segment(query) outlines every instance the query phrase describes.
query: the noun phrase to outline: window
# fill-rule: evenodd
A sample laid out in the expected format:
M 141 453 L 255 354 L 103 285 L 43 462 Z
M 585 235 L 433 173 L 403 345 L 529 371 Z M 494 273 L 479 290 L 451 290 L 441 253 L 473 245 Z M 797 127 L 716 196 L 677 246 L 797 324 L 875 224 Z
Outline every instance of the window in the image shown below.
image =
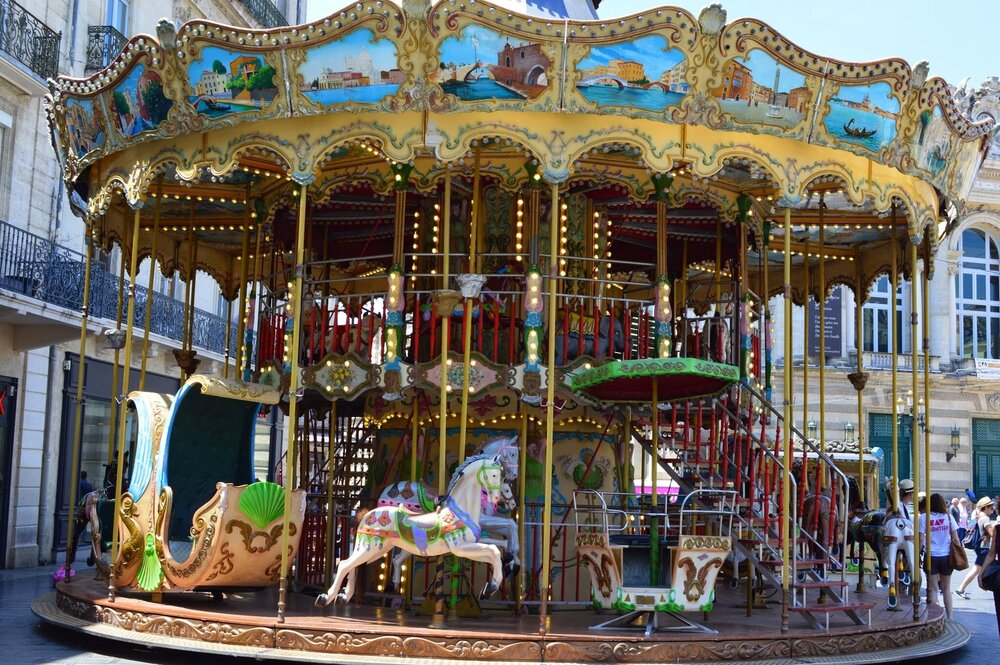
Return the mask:
M 107 11 L 107 23 L 124 35 L 128 36 L 130 0 L 108 0 Z
M 10 168 L 9 157 L 9 144 L 12 135 L 11 131 L 13 119 L 11 115 L 0 109 L 0 202 L 0 219 L 6 219 L 8 214 L 7 206 L 7 202 L 9 198 L 8 180 Z
M 868 300 L 863 306 L 863 350 L 869 352 L 890 353 L 892 331 L 889 316 L 891 283 L 888 276 L 882 276 L 870 287 Z M 908 335 L 907 328 L 904 324 L 903 311 L 904 295 L 907 291 L 909 285 L 901 282 L 896 290 L 897 353 L 905 353 L 908 345 L 904 344 Z
M 968 229 L 961 234 L 959 249 L 962 253 L 955 285 L 957 320 L 957 353 L 961 356 L 988 359 L 1000 359 L 1000 253 L 996 240 L 980 229 Z

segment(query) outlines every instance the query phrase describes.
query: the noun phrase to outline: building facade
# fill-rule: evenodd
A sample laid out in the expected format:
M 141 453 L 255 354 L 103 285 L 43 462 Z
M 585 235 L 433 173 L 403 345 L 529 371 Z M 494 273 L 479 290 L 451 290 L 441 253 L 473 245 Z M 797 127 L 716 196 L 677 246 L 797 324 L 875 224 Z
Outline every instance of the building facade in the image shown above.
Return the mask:
M 174 21 L 203 20 L 257 28 L 305 21 L 306 0 L 109 0 L 82 4 L 70 0 L 0 1 L 0 42 L 6 46 L 0 52 L 0 567 L 30 566 L 50 562 L 65 536 L 65 522 L 73 499 L 67 495 L 71 473 L 68 444 L 75 429 L 75 384 L 82 372 L 85 384 L 83 411 L 84 469 L 96 486 L 111 437 L 114 352 L 107 345 L 104 331 L 116 329 L 118 293 L 122 292 L 120 252 L 93 251 L 90 316 L 84 361 L 79 360 L 85 243 L 80 196 L 66 192 L 51 144 L 43 106 L 47 78 L 60 74 L 79 76 L 101 70 L 110 63 L 133 34 L 153 32 L 161 17 Z M 150 349 L 147 358 L 147 390 L 175 390 L 180 375 L 170 350 L 180 348 L 180 306 L 174 296 L 182 297 L 184 286 L 146 261 L 136 275 L 138 310 L 150 306 Z M 195 291 L 194 347 L 203 359 L 200 371 L 220 372 L 226 357 L 227 330 L 234 316 L 211 279 L 204 274 Z M 122 95 L 111 110 L 125 133 L 148 112 L 141 99 Z M 141 353 L 136 352 L 129 389 L 136 388 Z M 205 81 L 204 95 L 220 94 L 217 81 Z M 135 318 L 140 329 L 144 323 L 144 311 Z

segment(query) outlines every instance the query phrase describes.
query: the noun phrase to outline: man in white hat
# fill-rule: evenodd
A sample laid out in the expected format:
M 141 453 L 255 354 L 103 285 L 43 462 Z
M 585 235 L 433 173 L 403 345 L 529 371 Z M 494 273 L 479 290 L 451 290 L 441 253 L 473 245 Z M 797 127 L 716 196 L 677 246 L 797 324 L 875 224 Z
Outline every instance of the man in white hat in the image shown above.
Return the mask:
M 893 497 L 890 486 L 886 486 L 889 502 L 889 507 L 886 513 L 886 520 L 890 515 L 900 517 L 909 520 L 912 525 L 914 512 L 912 502 L 914 484 L 911 479 L 904 479 L 898 482 L 899 502 L 899 515 L 895 513 L 896 508 L 893 504 Z

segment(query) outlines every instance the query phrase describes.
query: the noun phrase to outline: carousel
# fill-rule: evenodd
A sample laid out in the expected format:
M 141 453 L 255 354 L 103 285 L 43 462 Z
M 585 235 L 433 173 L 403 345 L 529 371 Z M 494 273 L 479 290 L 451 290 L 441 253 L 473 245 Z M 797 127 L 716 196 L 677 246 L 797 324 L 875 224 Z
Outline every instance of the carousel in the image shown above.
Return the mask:
M 87 497 L 72 528 L 91 527 L 86 555 L 97 568 L 61 582 L 33 608 L 48 622 L 116 640 L 248 656 L 362 662 L 434 659 L 569 662 L 788 662 L 821 658 L 874 663 L 930 655 L 961 647 L 970 635 L 921 598 L 921 545 L 890 481 L 889 513 L 877 510 L 883 477 L 899 478 L 862 444 L 848 454 L 826 435 L 824 306 L 818 306 L 819 368 L 792 374 L 793 304 L 821 303 L 836 284 L 850 287 L 859 309 L 877 278 L 929 280 L 933 258 L 972 182 L 994 124 L 970 121 L 955 106 L 946 83 L 903 61 L 843 62 L 807 52 L 755 18 L 730 22 L 717 4 L 699 14 L 665 7 L 613 21 L 552 20 L 517 14 L 488 2 L 363 0 L 312 24 L 255 31 L 202 22 L 156 25 L 156 36 L 134 36 L 107 69 L 89 78 L 52 81 L 47 114 L 66 183 L 86 204 L 87 260 L 117 244 L 131 285 L 119 303 L 123 332 L 121 374 L 144 373 L 148 339 L 135 303 L 135 277 L 144 262 L 185 282 L 185 335 L 175 354 L 184 381 L 176 396 L 139 391 L 120 396 L 118 444 L 108 450 L 114 480 Z M 200 374 L 190 335 L 194 295 L 210 279 L 232 304 L 232 352 L 219 374 Z M 928 398 L 927 289 L 912 289 L 914 345 L 906 373 L 892 365 L 893 388 Z M 285 431 L 264 477 L 255 472 L 256 422 L 275 410 Z M 863 422 L 866 376 L 859 353 L 852 381 Z M 818 387 L 820 402 L 815 433 L 799 397 Z M 775 320 L 781 320 L 785 363 L 771 362 Z M 918 468 L 914 445 L 915 492 L 931 484 L 930 464 Z M 84 294 L 81 357 L 86 347 L 88 286 Z M 65 567 L 85 559 L 70 549 Z

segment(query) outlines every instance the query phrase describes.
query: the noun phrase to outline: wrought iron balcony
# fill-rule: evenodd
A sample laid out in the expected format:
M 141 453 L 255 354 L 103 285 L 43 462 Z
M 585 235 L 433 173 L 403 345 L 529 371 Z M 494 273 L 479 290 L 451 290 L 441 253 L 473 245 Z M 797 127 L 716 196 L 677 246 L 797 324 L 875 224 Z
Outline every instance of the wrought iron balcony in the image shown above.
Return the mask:
M 85 258 L 82 254 L 56 244 L 44 238 L 0 221 L 0 292 L 6 290 L 77 312 L 82 308 L 85 264 Z M 184 304 L 180 301 L 137 285 L 134 324 L 140 330 L 144 324 L 147 306 L 152 306 L 150 332 L 175 340 L 181 339 Z M 113 321 L 117 318 L 118 278 L 103 267 L 92 263 L 89 306 L 90 316 Z M 224 354 L 227 324 L 225 318 L 195 308 L 193 338 L 193 345 L 220 354 Z M 230 353 L 234 356 L 237 342 L 234 322 L 230 343 Z
M 111 62 L 122 50 L 127 42 L 127 38 L 113 26 L 97 25 L 88 27 L 88 40 L 86 70 L 101 70 L 107 67 Z
M 46 24 L 12 0 L 0 0 L 0 50 L 24 65 L 43 80 L 57 75 L 61 34 L 50 29 Z
M 242 0 L 242 2 L 254 17 L 260 24 L 262 28 L 271 28 L 288 25 L 288 22 L 278 9 L 268 0 Z

